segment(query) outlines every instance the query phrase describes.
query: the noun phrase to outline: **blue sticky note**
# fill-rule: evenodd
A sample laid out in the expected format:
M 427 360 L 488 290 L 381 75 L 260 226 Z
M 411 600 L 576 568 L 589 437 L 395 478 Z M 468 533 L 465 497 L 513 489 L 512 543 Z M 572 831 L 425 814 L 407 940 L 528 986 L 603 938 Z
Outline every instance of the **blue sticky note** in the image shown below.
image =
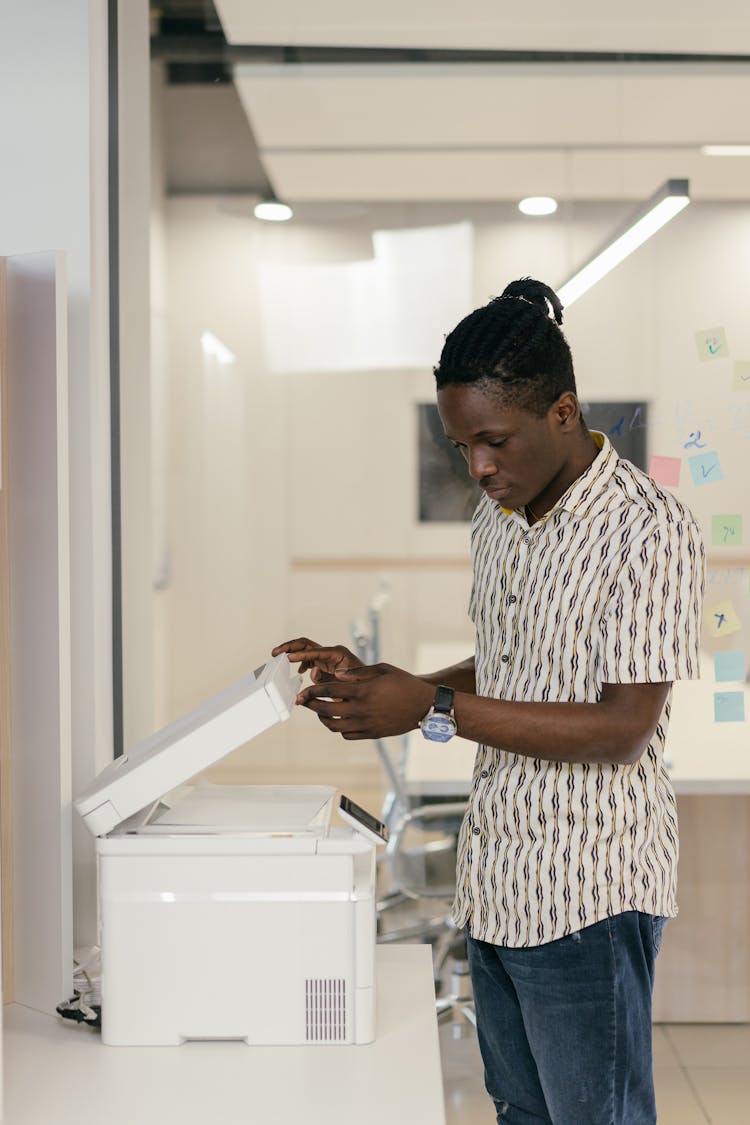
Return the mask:
M 714 653 L 714 676 L 716 681 L 745 681 L 745 654 L 741 649 Z
M 745 720 L 744 694 L 741 690 L 733 692 L 714 692 L 714 717 L 716 722 L 741 722 Z
M 698 486 L 713 483 L 724 479 L 717 451 L 696 455 L 687 458 L 694 484 Z

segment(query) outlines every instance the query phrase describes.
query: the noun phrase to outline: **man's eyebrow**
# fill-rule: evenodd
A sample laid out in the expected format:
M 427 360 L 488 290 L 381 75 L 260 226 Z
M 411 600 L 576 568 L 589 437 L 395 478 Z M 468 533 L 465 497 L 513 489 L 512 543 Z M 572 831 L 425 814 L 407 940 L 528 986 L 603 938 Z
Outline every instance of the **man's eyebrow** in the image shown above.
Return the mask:
M 472 439 L 495 438 L 507 438 L 511 433 L 499 427 L 494 429 L 484 430 L 468 436 Z M 456 438 L 451 437 L 447 432 L 444 432 L 444 436 L 447 440 L 455 442 L 457 444 L 465 444 Z

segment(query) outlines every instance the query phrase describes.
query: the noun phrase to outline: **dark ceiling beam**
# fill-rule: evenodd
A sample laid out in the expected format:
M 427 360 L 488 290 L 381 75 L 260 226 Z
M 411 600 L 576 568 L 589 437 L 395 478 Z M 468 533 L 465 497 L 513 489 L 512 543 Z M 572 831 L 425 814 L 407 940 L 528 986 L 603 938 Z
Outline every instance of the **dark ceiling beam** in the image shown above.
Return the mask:
M 452 63 L 543 64 L 707 64 L 750 63 L 750 55 L 683 54 L 638 52 L 522 51 L 448 49 L 320 47 L 227 43 L 222 32 L 158 34 L 151 38 L 151 55 L 173 64 L 206 63 L 275 65 L 328 64 L 429 64 Z

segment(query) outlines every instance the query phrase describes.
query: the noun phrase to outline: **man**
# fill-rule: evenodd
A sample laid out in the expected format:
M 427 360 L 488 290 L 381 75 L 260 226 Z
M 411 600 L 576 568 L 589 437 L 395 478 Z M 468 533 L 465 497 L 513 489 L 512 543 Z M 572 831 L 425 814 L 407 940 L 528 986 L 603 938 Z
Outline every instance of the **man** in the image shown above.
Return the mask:
M 331 730 L 350 740 L 400 734 L 420 725 L 425 736 L 440 742 L 455 732 L 479 743 L 471 792 L 459 842 L 455 921 L 465 926 L 487 1090 L 504 1125 L 651 1125 L 656 1121 L 651 1058 L 651 1000 L 654 966 L 666 918 L 676 914 L 677 828 L 674 795 L 662 761 L 672 680 L 697 676 L 704 553 L 697 524 L 684 506 L 616 452 L 603 435 L 589 432 L 581 416 L 569 347 L 560 329 L 562 305 L 549 287 L 527 278 L 509 285 L 501 297 L 467 316 L 446 339 L 436 374 L 438 407 L 447 438 L 464 453 L 470 473 L 483 490 L 472 524 L 473 587 L 470 611 L 476 630 L 475 658 L 429 676 L 415 677 L 388 665 L 365 667 L 344 647 L 322 648 L 304 638 L 278 646 L 315 681 L 298 698 Z

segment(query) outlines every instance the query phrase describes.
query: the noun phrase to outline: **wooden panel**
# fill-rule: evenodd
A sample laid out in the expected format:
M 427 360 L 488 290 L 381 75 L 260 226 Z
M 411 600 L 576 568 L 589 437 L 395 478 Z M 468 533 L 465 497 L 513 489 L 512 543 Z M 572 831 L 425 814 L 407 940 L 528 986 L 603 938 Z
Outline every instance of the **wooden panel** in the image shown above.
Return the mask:
M 658 1022 L 750 1022 L 750 796 L 711 796 L 699 795 L 678 797 L 681 847 L 678 892 L 680 915 L 668 924 L 658 963 L 653 1018 Z
M 13 1002 L 13 940 L 12 917 L 13 886 L 12 845 L 12 783 L 10 753 L 11 738 L 10 721 L 10 642 L 9 619 L 9 577 L 7 459 L 7 382 L 5 292 L 5 262 L 0 258 L 0 699 L 0 887 L 1 903 L 2 995 L 4 1004 Z

